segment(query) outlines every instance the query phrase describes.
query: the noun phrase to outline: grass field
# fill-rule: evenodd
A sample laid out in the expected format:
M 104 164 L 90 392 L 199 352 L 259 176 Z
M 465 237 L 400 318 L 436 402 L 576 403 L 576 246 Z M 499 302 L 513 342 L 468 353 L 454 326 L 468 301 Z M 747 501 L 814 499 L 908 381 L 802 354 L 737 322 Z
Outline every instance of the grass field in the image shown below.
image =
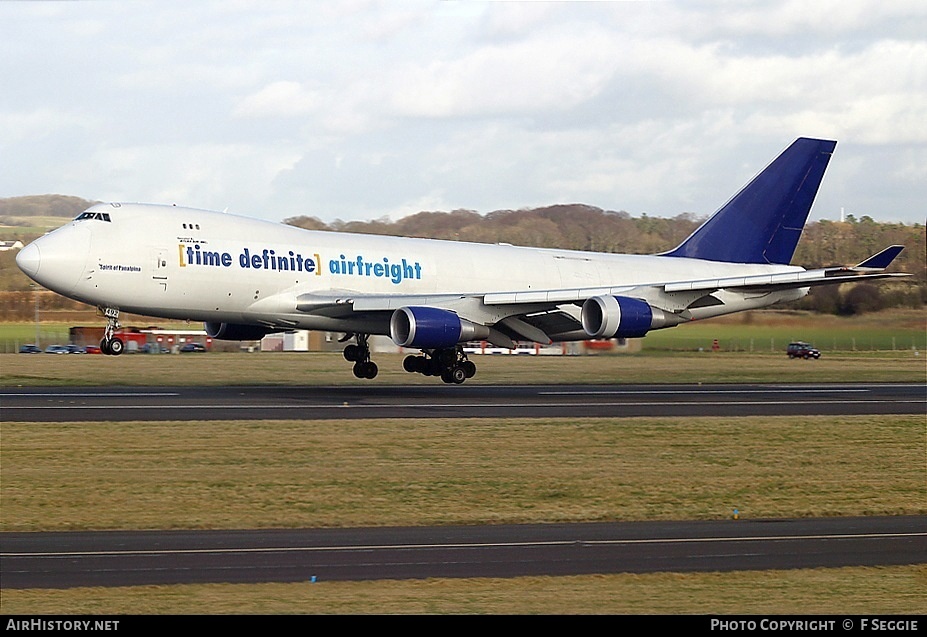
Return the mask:
M 105 529 L 265 528 L 507 523 L 663 519 L 727 519 L 736 507 L 743 517 L 758 518 L 853 515 L 927 514 L 925 418 L 921 416 L 850 416 L 653 419 L 631 418 L 551 419 L 457 419 L 328 421 L 63 423 L 3 423 L 2 531 Z
M 177 586 L 142 586 L 133 588 L 2 591 L 3 614 L 73 614 L 186 615 L 195 614 L 317 615 L 326 614 L 361 615 L 399 614 L 596 615 L 896 615 L 916 618 L 927 613 L 923 591 L 927 588 L 927 565 L 883 568 L 854 568 L 748 572 L 624 574 L 574 577 L 542 577 L 499 579 L 448 579 L 246 585 L 228 584 Z M 271 619 L 261 620 L 268 628 L 278 626 Z
M 62 226 L 71 219 L 65 217 L 43 216 L 4 216 L 0 221 L 0 230 L 5 238 L 30 241 L 53 229 Z
M 671 329 L 650 332 L 644 339 L 645 350 L 696 351 L 700 348 L 709 349 L 716 338 L 722 351 L 783 352 L 789 342 L 798 340 L 812 343 L 823 352 L 927 350 L 927 310 L 894 310 L 851 317 L 843 317 L 777 310 L 761 312 L 750 312 L 691 323 Z
M 467 384 L 585 383 L 756 382 L 923 382 L 927 376 L 927 353 L 907 351 L 825 354 L 819 360 L 790 360 L 783 354 L 736 352 L 650 352 L 628 355 L 570 356 L 473 356 L 478 372 Z M 0 386 L 45 385 L 112 385 L 116 386 L 173 385 L 327 385 L 440 384 L 440 379 L 403 372 L 401 354 L 375 354 L 380 373 L 375 380 L 358 380 L 352 374 L 350 366 L 339 353 L 273 352 L 269 353 L 220 353 L 165 355 L 124 354 L 118 357 L 95 355 L 0 354 Z

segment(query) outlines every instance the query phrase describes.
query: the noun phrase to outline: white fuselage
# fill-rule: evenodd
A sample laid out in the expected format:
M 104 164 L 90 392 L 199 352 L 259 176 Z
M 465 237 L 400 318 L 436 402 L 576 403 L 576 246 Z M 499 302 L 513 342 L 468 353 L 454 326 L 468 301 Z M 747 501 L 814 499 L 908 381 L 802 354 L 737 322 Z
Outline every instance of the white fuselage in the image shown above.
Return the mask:
M 302 329 L 353 330 L 337 316 L 298 311 L 296 299 L 306 294 L 389 295 L 477 294 L 617 286 L 633 287 L 692 280 L 802 271 L 794 266 L 722 263 L 671 257 L 611 254 L 315 231 L 227 214 L 179 207 L 138 204 L 98 204 L 72 222 L 30 244 L 19 261 L 24 270 L 43 285 L 61 294 L 93 305 L 164 318 L 233 323 L 274 323 Z M 799 297 L 807 290 L 792 290 L 751 295 L 718 291 L 724 303 L 691 311 L 694 319 L 770 305 Z

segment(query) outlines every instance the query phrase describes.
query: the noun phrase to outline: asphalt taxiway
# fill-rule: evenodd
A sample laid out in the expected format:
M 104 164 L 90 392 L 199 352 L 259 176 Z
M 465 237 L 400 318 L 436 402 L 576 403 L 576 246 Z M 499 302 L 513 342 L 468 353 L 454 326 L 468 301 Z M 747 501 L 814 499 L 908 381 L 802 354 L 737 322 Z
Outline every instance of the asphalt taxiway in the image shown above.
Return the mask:
M 778 415 L 927 414 L 927 385 L 920 383 L 782 384 L 529 385 L 378 385 L 374 382 L 366 385 L 332 386 L 188 387 L 47 387 L 5 388 L 0 391 L 0 413 L 5 421 L 46 422 L 80 421 L 175 420 L 351 419 L 371 418 L 598 417 L 661 416 L 665 417 Z

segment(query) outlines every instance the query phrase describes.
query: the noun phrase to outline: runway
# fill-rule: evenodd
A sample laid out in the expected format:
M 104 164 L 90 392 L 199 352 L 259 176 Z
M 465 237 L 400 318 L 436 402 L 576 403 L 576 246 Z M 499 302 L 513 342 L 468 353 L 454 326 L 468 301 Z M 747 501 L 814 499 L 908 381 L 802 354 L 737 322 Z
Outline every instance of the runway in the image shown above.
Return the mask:
M 48 422 L 78 421 L 177 420 L 346 419 L 375 418 L 465 418 L 614 417 L 653 416 L 661 417 L 780 415 L 920 414 L 927 412 L 927 385 L 920 383 L 849 383 L 843 384 L 727 384 L 571 385 L 425 385 L 273 386 L 247 387 L 133 387 L 5 388 L 0 391 L 0 409 L 3 421 Z
M 223 583 L 298 582 L 426 578 L 546 576 L 622 573 L 681 572 L 927 564 L 927 516 L 884 517 L 571 524 L 296 530 L 87 532 L 0 534 L 0 563 L 4 589 Z

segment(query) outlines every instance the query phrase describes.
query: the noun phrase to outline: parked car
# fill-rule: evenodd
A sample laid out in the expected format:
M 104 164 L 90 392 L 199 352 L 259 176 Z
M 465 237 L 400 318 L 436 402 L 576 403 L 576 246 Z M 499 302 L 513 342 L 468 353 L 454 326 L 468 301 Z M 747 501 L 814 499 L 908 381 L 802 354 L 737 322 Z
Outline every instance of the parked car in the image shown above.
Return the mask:
M 34 344 L 25 344 L 20 347 L 19 353 L 35 354 L 42 353 L 42 351 L 39 347 Z
M 808 359 L 812 358 L 816 359 L 820 358 L 820 351 L 808 343 L 804 342 L 791 342 L 787 348 L 787 355 L 791 358 L 801 358 Z
M 102 351 L 100 347 L 95 345 L 89 345 L 85 347 L 85 353 L 90 354 L 102 354 Z
M 86 349 L 82 347 L 75 344 L 69 344 L 66 346 L 68 353 L 73 354 L 82 354 L 86 353 Z
M 205 352 L 207 351 L 204 345 L 199 343 L 191 342 L 187 343 L 180 347 L 180 352 L 184 353 L 191 352 Z
M 45 353 L 58 354 L 68 354 L 69 352 L 67 346 L 59 345 L 50 345 L 45 349 Z

